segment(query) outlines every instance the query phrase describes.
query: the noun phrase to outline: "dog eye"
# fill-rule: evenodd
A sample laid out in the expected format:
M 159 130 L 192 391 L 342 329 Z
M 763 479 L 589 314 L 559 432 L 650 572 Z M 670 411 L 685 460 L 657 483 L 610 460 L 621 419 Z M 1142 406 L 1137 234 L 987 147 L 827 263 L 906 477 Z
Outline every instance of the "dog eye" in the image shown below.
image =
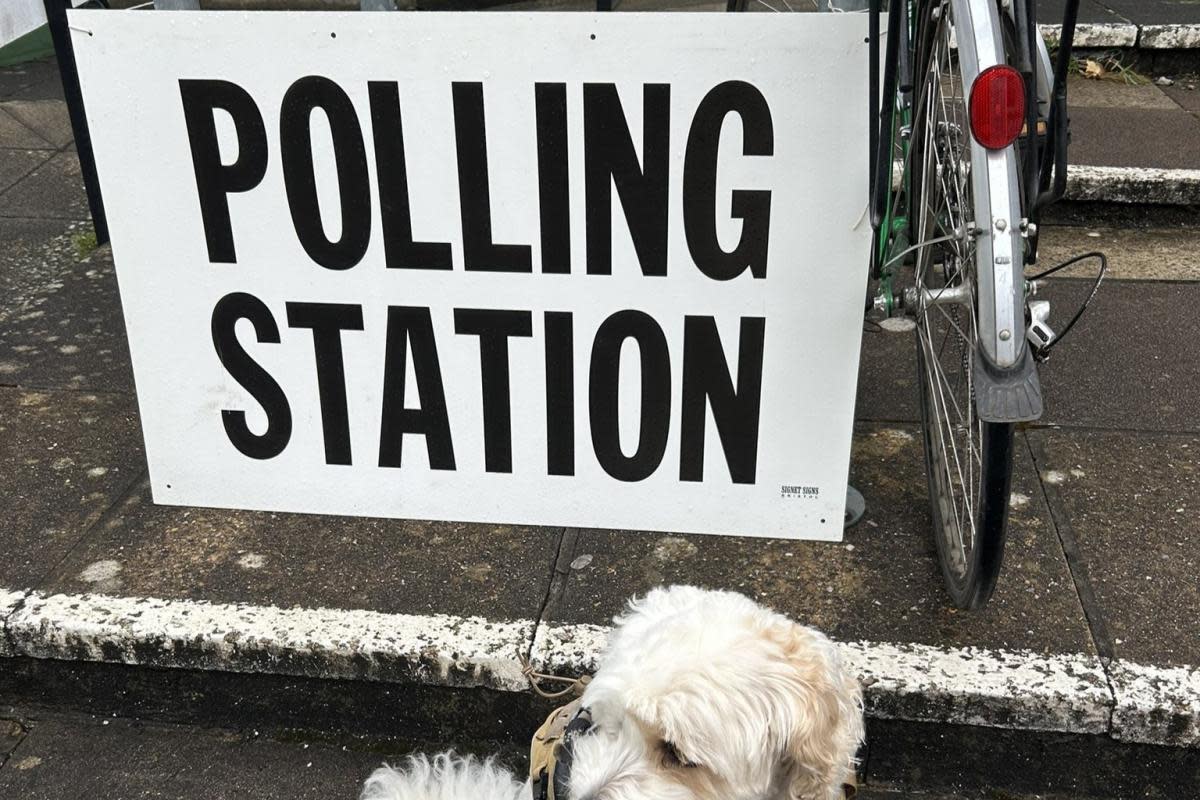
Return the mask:
M 686 768 L 693 768 L 698 765 L 683 758 L 674 744 L 667 741 L 662 742 L 663 756 L 664 763 L 668 766 L 676 766 Z

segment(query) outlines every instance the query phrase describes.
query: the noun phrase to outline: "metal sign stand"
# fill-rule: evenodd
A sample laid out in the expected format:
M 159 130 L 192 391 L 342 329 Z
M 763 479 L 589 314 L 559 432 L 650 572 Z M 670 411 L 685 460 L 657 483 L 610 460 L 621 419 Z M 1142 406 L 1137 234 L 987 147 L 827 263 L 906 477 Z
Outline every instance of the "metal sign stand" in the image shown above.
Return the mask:
M 60 72 L 64 92 L 74 136 L 76 148 L 94 227 L 97 244 L 105 244 L 109 239 L 107 221 L 99 186 L 90 135 L 81 97 L 77 67 L 68 29 L 66 13 L 71 0 L 44 0 L 44 6 Z

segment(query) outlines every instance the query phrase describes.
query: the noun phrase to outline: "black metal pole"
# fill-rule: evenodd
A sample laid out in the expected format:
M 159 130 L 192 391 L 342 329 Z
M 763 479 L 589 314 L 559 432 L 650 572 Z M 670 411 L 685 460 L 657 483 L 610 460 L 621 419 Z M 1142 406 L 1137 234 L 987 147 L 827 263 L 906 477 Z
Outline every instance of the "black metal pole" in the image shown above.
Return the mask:
M 899 65 L 899 47 L 901 36 L 897 33 L 902 23 L 902 0 L 891 0 L 888 13 L 888 39 L 883 66 L 882 94 L 878 98 L 879 118 L 873 124 L 878 131 L 875 141 L 876 149 L 873 180 L 871 220 L 874 229 L 879 230 L 887 211 L 887 201 L 892 178 L 893 158 L 892 148 L 896 107 L 896 93 Z M 877 76 L 878 54 L 877 48 L 872 57 L 872 77 Z M 884 230 L 883 235 L 887 236 L 891 233 Z M 878 29 L 875 34 L 878 39 Z
M 879 255 L 881 231 L 874 218 L 875 198 L 875 176 L 879 145 L 879 74 L 880 54 L 879 50 L 880 16 L 882 9 L 882 0 L 870 0 L 869 7 L 868 56 L 868 117 L 869 146 L 868 167 L 868 203 L 871 210 L 872 238 L 870 261 L 870 276 L 879 275 L 880 265 Z
M 1015 39 L 1013 44 L 1015 48 L 1016 69 L 1020 72 L 1025 89 L 1026 103 L 1024 116 L 1026 133 L 1024 159 L 1021 163 L 1022 204 L 1028 219 L 1037 195 L 1038 165 L 1037 130 L 1038 105 L 1036 75 L 1034 65 L 1035 52 L 1036 21 L 1033 0 L 1013 0 Z
M 1048 126 L 1048 148 L 1054 155 L 1043 164 L 1040 185 L 1043 190 L 1038 196 L 1034 208 L 1035 215 L 1048 205 L 1060 199 L 1065 194 L 1067 175 L 1068 121 L 1067 116 L 1067 79 L 1080 0 L 1067 0 L 1065 10 L 1055 72 Z
M 92 146 L 80 90 L 78 72 L 69 32 L 66 13 L 70 0 L 43 0 L 49 29 L 54 46 L 74 136 L 76 148 L 94 227 L 97 243 L 102 245 L 110 240 L 103 202 L 100 191 Z
M 874 189 L 876 162 L 878 155 L 880 132 L 879 102 L 880 82 L 879 70 L 880 62 L 880 16 L 882 9 L 882 0 L 871 0 L 869 7 L 869 56 L 868 60 L 869 80 L 868 126 L 869 134 L 869 182 L 870 198 L 874 201 Z

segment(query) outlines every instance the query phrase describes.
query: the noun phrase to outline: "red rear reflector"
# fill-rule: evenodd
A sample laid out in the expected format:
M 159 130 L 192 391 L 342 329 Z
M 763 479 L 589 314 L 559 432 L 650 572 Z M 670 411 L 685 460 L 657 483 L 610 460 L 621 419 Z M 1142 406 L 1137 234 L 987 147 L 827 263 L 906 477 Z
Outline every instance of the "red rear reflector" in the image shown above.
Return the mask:
M 1017 70 L 1007 65 L 994 65 L 979 74 L 971 89 L 969 106 L 972 134 L 981 145 L 989 149 L 1002 149 L 1010 145 L 1021 133 L 1025 120 L 1025 98 L 1024 81 Z

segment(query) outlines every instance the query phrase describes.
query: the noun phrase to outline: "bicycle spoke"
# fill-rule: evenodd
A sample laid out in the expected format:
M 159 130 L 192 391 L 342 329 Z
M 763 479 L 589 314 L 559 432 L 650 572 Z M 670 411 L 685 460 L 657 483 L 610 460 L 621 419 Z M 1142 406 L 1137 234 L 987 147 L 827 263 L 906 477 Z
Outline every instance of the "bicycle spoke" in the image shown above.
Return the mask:
M 966 511 L 973 530 L 974 521 L 973 504 L 971 497 L 971 492 L 967 490 L 968 484 L 963 475 L 961 460 L 955 443 L 954 428 L 949 417 L 945 394 L 942 388 L 943 380 L 933 381 L 935 390 L 935 405 L 941 412 L 936 415 L 939 422 L 939 439 L 943 456 L 942 460 L 949 488 L 946 498 L 954 515 L 959 547 L 965 553 L 967 548 L 962 537 L 963 526 L 962 521 L 962 511 Z M 960 493 L 963 497 L 965 509 L 961 509 L 955 499 Z M 957 475 L 960 492 L 953 491 L 955 475 Z M 931 351 L 926 356 L 932 358 Z M 952 446 L 947 447 L 948 439 Z
M 982 421 L 977 415 L 974 377 L 980 345 L 977 300 L 986 287 L 977 287 L 976 259 L 979 255 L 975 206 L 976 192 L 988 189 L 991 177 L 974 169 L 975 140 L 970 132 L 966 74 L 973 71 L 962 64 L 955 36 L 974 36 L 981 43 L 977 29 L 955 29 L 954 10 L 959 6 L 946 0 L 912 4 L 922 16 L 917 26 L 916 57 L 920 71 L 915 90 L 913 129 L 906 154 L 905 186 L 913 238 L 916 334 L 924 441 L 935 540 L 947 586 L 959 607 L 975 607 L 988 595 L 1000 563 L 996 542 L 1002 541 L 1004 521 L 995 490 L 1007 485 L 1012 449 L 1012 427 Z
M 941 508 L 942 539 L 949 568 L 965 578 L 973 559 L 982 473 L 982 427 L 974 412 L 973 356 L 978 340 L 973 305 L 938 303 L 944 291 L 964 289 L 973 293 L 975 242 L 968 230 L 972 215 L 971 175 L 963 83 L 956 51 L 950 44 L 949 6 L 943 4 L 929 56 L 930 68 L 924 77 L 915 118 L 921 122 L 911 150 L 919 148 L 922 155 L 916 226 L 918 242 L 929 243 L 919 248 L 914 278 L 918 289 L 918 344 L 922 353 L 928 438 L 933 449 L 931 489 L 935 489 L 935 504 Z
M 941 385 L 946 385 L 949 389 L 949 382 L 945 379 L 945 374 L 939 359 L 931 351 L 929 357 L 931 358 L 935 373 L 935 377 L 939 378 L 939 392 Z M 956 414 L 959 419 L 963 419 L 964 415 L 957 399 L 951 394 L 951 400 L 954 404 Z

